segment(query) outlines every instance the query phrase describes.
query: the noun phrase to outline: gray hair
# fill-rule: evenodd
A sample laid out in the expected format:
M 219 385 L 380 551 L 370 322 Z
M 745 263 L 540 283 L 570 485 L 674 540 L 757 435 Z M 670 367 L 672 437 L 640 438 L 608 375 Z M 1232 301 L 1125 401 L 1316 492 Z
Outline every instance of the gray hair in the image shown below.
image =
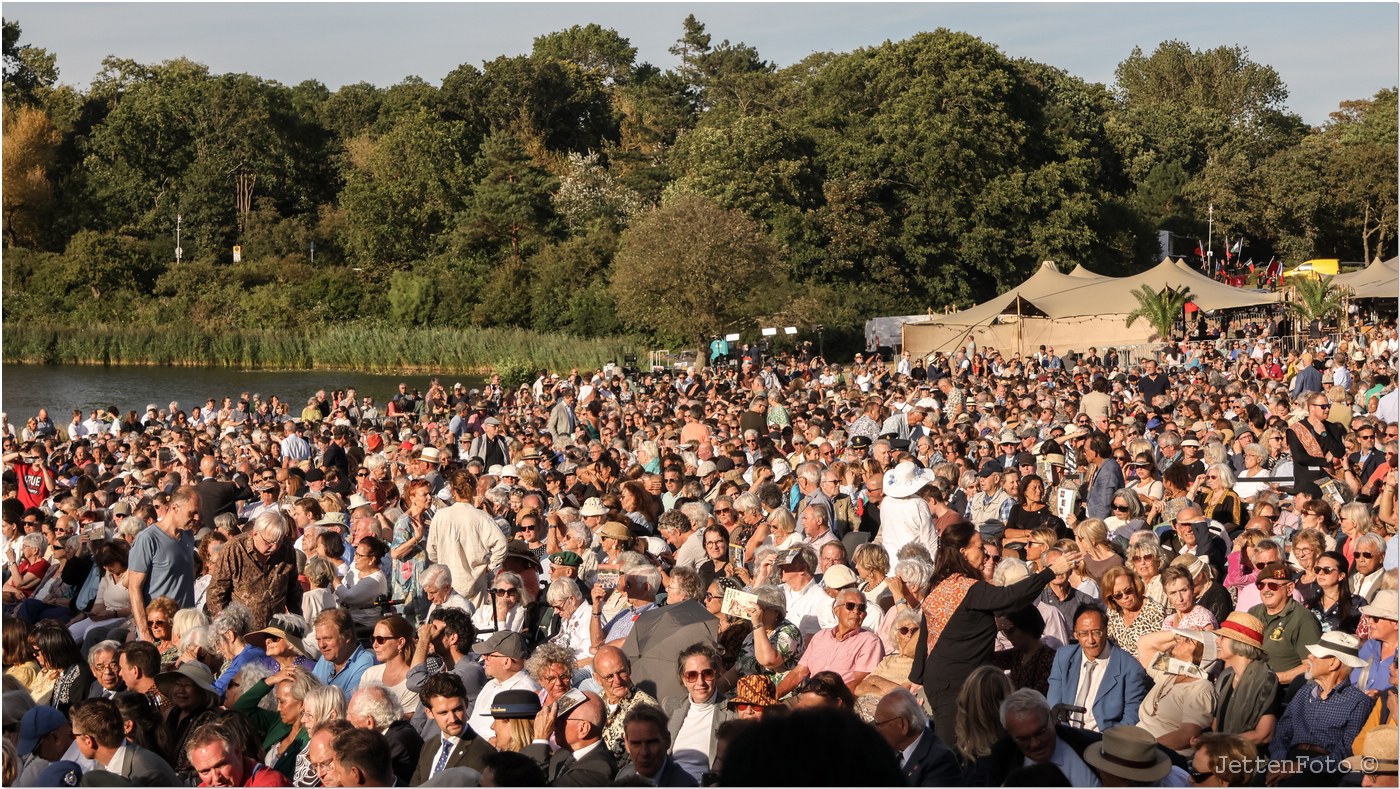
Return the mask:
M 313 588 L 329 588 L 336 579 L 335 571 L 332 565 L 324 558 L 317 556 L 307 560 L 304 571 L 310 584 Z
M 1265 462 L 1269 456 L 1268 450 L 1263 445 L 1256 442 L 1247 444 L 1243 448 L 1243 454 L 1247 456 L 1253 456 Z
M 510 503 L 511 489 L 503 485 L 497 485 L 486 492 L 485 497 L 494 507 L 498 512 L 503 509 L 508 507 Z
M 274 543 L 279 542 L 287 534 L 287 520 L 278 510 L 266 510 L 258 515 L 253 521 L 252 530 L 269 542 Z
M 803 516 L 809 510 L 813 511 L 822 523 L 822 525 L 828 529 L 831 527 L 830 519 L 828 512 L 824 506 L 814 506 L 810 504 L 803 509 Z
M 711 517 L 710 506 L 703 502 L 695 501 L 697 502 L 687 502 L 679 507 L 680 512 L 686 516 L 690 523 L 692 529 L 703 529 L 708 525 Z
M 921 560 L 907 559 L 899 562 L 895 569 L 895 575 L 918 595 L 926 594 L 929 590 L 934 570 L 932 565 Z
M 203 625 L 190 628 L 183 636 L 180 642 L 182 649 L 193 645 L 211 652 L 218 652 L 219 646 L 211 625 Z
M 545 642 L 538 646 L 525 663 L 525 669 L 529 675 L 538 681 L 549 666 L 556 664 L 564 666 L 567 672 L 571 675 L 578 669 L 576 657 L 572 649 L 555 643 Z
M 551 605 L 561 605 L 568 600 L 582 600 L 583 596 L 578 584 L 565 580 L 548 584 L 546 591 L 546 602 Z
M 383 455 L 376 453 L 370 453 L 363 459 L 362 466 L 367 470 L 372 472 L 384 468 L 387 464 L 387 460 Z
M 567 535 L 584 546 L 591 546 L 593 535 L 586 524 L 578 520 L 568 521 L 567 531 Z
M 1256 555 L 1261 551 L 1275 551 L 1281 560 L 1284 556 L 1284 550 L 1281 541 L 1275 537 L 1266 537 L 1258 541 L 1252 551 Z
M 247 607 L 236 601 L 232 601 L 210 622 L 209 628 L 216 637 L 221 638 L 227 633 L 232 633 L 236 639 L 240 639 L 252 629 L 252 613 Z
M 797 479 L 805 481 L 812 485 L 819 485 L 823 467 L 815 462 L 807 462 L 799 465 L 796 473 Z
M 1386 551 L 1386 540 L 1379 535 L 1373 532 L 1366 532 L 1358 536 L 1355 541 L 1356 548 L 1360 548 L 1364 544 L 1372 545 L 1379 553 L 1379 555 L 1383 557 Z
M 1235 486 L 1236 480 L 1234 473 L 1226 463 L 1217 463 L 1209 466 L 1208 471 L 1214 472 L 1219 476 L 1219 480 L 1226 489 Z
M 25 534 L 19 539 L 20 545 L 32 548 L 38 551 L 42 551 L 46 543 L 46 540 L 43 534 L 39 532 Z
M 88 659 L 90 663 L 96 660 L 96 658 L 100 653 L 109 651 L 114 653 L 121 648 L 121 642 L 109 639 L 98 642 L 88 651 Z
M 999 720 L 1004 730 L 1007 726 L 1007 718 L 1013 714 L 1026 714 L 1034 712 L 1042 715 L 1047 722 L 1051 716 L 1051 708 L 1045 696 L 1033 688 L 1022 688 L 1013 692 L 1002 701 L 999 710 Z
M 920 731 L 928 726 L 928 718 L 915 696 L 907 688 L 899 687 L 885 695 L 890 698 L 893 708 L 890 712 L 898 718 L 902 718 L 907 721 L 912 731 Z
M 245 691 L 259 681 L 265 679 L 273 674 L 273 670 L 266 665 L 259 663 L 248 663 L 236 674 L 235 681 Z M 277 699 L 274 687 L 274 692 L 268 693 L 257 703 L 259 709 L 276 712 L 277 708 Z
M 123 519 L 120 523 L 117 529 L 119 535 L 123 537 L 133 537 L 143 531 L 148 525 L 142 517 L 136 515 L 132 515 Z
M 224 512 L 215 516 L 213 525 L 216 530 L 238 532 L 237 516 L 229 512 Z
M 439 590 L 445 586 L 450 586 L 452 582 L 451 570 L 446 565 L 438 563 L 429 565 L 420 573 L 420 585 L 425 589 Z
M 375 728 L 382 731 L 396 720 L 402 718 L 404 710 L 396 694 L 387 686 L 378 682 L 363 682 L 351 697 L 347 706 L 347 714 L 374 719 Z
M 785 594 L 778 588 L 770 584 L 750 589 L 756 595 L 758 605 L 762 608 L 777 611 L 780 617 L 785 617 L 787 608 Z
M 1114 498 L 1121 501 L 1126 505 L 1128 512 L 1128 519 L 1139 518 L 1142 514 L 1142 506 L 1141 501 L 1135 492 L 1128 488 L 1121 488 L 1114 494 Z
M 755 511 L 760 509 L 761 505 L 757 497 L 751 492 L 745 492 L 733 498 L 733 508 L 738 512 L 746 513 Z
M 661 588 L 663 581 L 662 575 L 656 567 L 649 564 L 643 566 L 635 567 L 627 570 L 625 574 L 641 581 L 645 586 L 648 595 L 655 595 Z
M 625 551 L 617 557 L 616 563 L 621 571 L 626 572 L 639 567 L 651 567 L 655 569 L 645 555 L 634 551 Z M 656 589 L 660 589 L 660 583 L 658 582 Z
M 187 608 L 178 610 L 172 617 L 171 629 L 172 637 L 177 643 L 181 643 L 183 637 L 194 628 L 208 627 L 209 618 L 203 610 L 195 608 Z

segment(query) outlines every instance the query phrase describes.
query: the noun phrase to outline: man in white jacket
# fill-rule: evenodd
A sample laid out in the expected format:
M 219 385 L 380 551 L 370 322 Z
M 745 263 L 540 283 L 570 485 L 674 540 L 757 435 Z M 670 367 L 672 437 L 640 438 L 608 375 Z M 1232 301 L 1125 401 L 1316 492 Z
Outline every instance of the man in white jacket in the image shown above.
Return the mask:
M 431 521 L 427 544 L 428 562 L 445 564 L 451 572 L 453 589 L 478 608 L 488 604 L 486 593 L 488 571 L 499 567 L 506 553 L 507 543 L 500 529 L 490 515 L 472 505 L 477 483 L 476 476 L 465 470 L 457 470 L 450 475 L 449 483 L 454 503 L 436 513 Z

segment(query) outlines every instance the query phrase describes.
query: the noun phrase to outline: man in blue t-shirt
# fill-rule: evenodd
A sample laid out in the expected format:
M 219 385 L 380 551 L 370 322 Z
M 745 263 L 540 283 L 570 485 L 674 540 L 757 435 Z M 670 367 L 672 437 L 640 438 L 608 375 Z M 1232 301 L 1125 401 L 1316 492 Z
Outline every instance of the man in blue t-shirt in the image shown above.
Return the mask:
M 136 537 L 129 554 L 129 571 L 126 578 L 131 600 L 133 621 L 142 640 L 153 641 L 146 617 L 146 601 L 162 596 L 170 597 L 182 608 L 194 607 L 194 561 L 195 541 L 191 530 L 199 509 L 199 496 L 194 486 L 183 486 L 174 492 L 164 517 L 154 525 L 146 528 Z

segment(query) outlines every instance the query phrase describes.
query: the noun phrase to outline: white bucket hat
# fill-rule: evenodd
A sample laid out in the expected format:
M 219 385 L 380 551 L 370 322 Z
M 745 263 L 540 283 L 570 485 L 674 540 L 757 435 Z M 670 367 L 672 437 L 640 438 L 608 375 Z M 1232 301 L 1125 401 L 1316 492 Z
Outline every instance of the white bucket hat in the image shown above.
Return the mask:
M 924 487 L 935 482 L 935 477 L 930 470 L 920 468 L 911 461 L 905 461 L 900 463 L 893 469 L 887 472 L 884 477 L 884 491 L 886 495 L 898 498 L 906 498 L 915 494 Z

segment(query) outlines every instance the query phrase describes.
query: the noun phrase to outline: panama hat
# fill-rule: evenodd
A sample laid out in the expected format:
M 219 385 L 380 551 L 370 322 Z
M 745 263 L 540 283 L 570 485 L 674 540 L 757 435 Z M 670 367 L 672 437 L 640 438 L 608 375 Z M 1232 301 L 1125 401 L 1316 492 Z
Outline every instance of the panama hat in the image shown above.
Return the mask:
M 1109 729 L 1103 733 L 1102 740 L 1087 747 L 1083 754 L 1084 760 L 1096 769 L 1130 781 L 1147 783 L 1159 781 L 1171 772 L 1172 764 L 1170 758 L 1158 748 L 1155 737 L 1146 730 L 1134 725 L 1124 725 Z

